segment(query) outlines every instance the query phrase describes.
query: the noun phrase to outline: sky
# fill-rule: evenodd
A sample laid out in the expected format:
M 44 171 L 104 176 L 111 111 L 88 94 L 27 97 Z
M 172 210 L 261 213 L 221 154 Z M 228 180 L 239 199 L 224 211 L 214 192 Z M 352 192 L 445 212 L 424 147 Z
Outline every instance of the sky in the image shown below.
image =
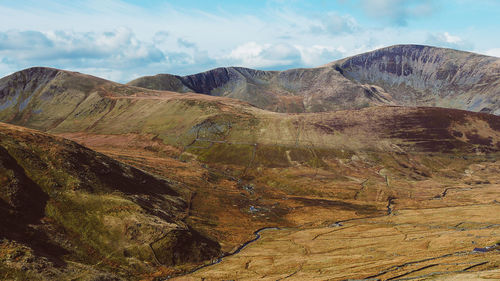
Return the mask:
M 422 44 L 468 51 L 500 57 L 500 0 L 245 0 L 184 0 L 170 1 L 148 0 L 15 0 L 0 0 L 0 77 L 33 66 L 44 66 L 83 72 L 119 82 L 127 82 L 140 76 L 166 73 L 185 75 L 225 66 L 240 66 L 265 70 L 282 70 L 292 68 L 319 66 L 341 58 L 396 44 Z

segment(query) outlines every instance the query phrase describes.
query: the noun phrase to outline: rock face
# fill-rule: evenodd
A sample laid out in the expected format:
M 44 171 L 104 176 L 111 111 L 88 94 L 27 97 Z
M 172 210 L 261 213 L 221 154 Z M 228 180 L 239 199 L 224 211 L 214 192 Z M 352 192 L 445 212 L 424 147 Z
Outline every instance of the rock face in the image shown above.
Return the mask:
M 246 101 L 257 107 L 273 111 L 293 113 L 302 112 L 318 112 L 345 109 L 355 109 L 374 105 L 437 106 L 500 114 L 500 59 L 461 51 L 417 45 L 397 45 L 333 62 L 322 67 L 310 69 L 294 69 L 283 71 L 261 71 L 237 67 L 219 68 L 197 74 L 185 76 L 160 75 L 140 78 L 128 83 L 132 85 L 152 89 L 182 92 L 191 91 L 197 93 L 229 97 Z
M 354 81 L 361 83 L 375 84 L 387 91 L 398 104 L 418 106 L 424 105 L 454 108 L 500 114 L 500 59 L 471 53 L 454 50 L 415 45 L 398 45 L 355 56 L 330 64 L 341 69 L 344 76 Z

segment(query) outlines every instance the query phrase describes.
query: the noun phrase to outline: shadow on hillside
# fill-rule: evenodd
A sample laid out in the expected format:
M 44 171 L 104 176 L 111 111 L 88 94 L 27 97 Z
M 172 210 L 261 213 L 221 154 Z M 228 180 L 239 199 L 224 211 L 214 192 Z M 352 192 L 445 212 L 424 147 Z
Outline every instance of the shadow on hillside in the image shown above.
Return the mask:
M 66 250 L 52 242 L 50 238 L 43 232 L 36 227 L 40 225 L 40 221 L 45 215 L 45 207 L 49 198 L 47 194 L 43 192 L 41 188 L 26 175 L 24 170 L 8 152 L 4 147 L 0 146 L 0 226 L 0 238 L 17 241 L 27 245 L 32 248 L 36 256 L 42 256 L 47 258 L 55 264 L 60 266 L 65 264 L 62 259 L 62 255 L 69 254 Z

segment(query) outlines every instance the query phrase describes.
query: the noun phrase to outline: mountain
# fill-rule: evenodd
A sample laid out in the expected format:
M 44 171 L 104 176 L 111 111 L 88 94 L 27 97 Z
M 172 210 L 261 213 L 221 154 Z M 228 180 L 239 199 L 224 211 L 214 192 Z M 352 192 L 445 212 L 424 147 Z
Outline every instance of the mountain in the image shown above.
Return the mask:
M 228 98 L 194 94 L 185 94 L 163 91 L 154 91 L 115 83 L 90 76 L 52 69 L 34 68 L 16 73 L 0 80 L 0 121 L 28 127 L 54 133 L 65 133 L 82 132 L 98 134 L 152 134 L 172 145 L 184 146 L 200 139 L 267 144 L 278 143 L 289 146 L 311 145 L 322 148 L 394 150 L 394 146 L 403 146 L 411 150 L 446 150 L 477 146 L 481 146 L 490 151 L 499 149 L 497 138 L 498 116 L 456 110 L 435 108 L 379 107 L 368 108 L 358 111 L 343 111 L 298 115 L 277 114 L 253 107 L 246 103 Z M 473 124 L 484 121 L 484 129 Z
M 283 71 L 261 71 L 237 67 L 219 68 L 193 75 L 179 76 L 164 74 L 139 78 L 127 84 L 151 89 L 181 92 L 192 92 L 217 96 L 224 96 L 246 101 L 257 107 L 278 112 L 318 112 L 345 109 L 355 109 L 374 105 L 435 106 L 500 114 L 500 59 L 456 50 L 417 45 L 396 45 L 333 62 L 321 67 L 309 69 L 294 69 Z
M 30 119 L 30 127 L 36 129 L 41 129 L 46 130 L 51 127 L 55 127 L 63 121 L 68 115 L 72 114 L 77 105 L 85 105 L 84 101 L 88 102 L 94 100 L 98 99 L 102 96 L 113 95 L 128 95 L 132 93 L 141 91 L 130 87 L 123 87 L 119 84 L 95 77 L 78 73 L 49 68 L 37 67 L 21 71 L 0 79 L 0 119 L 10 123 L 22 123 Z M 95 114 L 103 105 L 100 105 L 93 109 Z
M 53 133 L 129 134 L 152 135 L 170 145 L 185 147 L 201 140 L 235 142 L 266 145 L 278 144 L 288 146 L 311 146 L 328 149 L 373 149 L 383 151 L 403 149 L 410 151 L 450 151 L 455 149 L 470 151 L 475 149 L 491 151 L 500 149 L 498 138 L 498 116 L 444 108 L 381 106 L 349 111 L 339 111 L 299 115 L 279 114 L 256 108 L 244 102 L 224 97 L 163 91 L 155 91 L 142 88 L 118 84 L 95 77 L 55 69 L 31 68 L 0 79 L 0 121 L 6 122 Z
M 356 82 L 363 83 L 375 84 L 385 89 L 398 104 L 416 106 L 437 106 L 500 114 L 500 59 L 477 54 L 449 49 L 415 45 L 399 45 L 381 49 L 342 60 L 332 63 L 340 68 L 344 76 Z
M 322 68 L 271 72 L 234 68 L 216 69 L 209 75 L 187 78 L 163 75 L 160 83 L 153 77 L 148 83 L 163 90 L 120 84 L 79 73 L 42 67 L 26 69 L 0 79 L 0 121 L 12 124 L 3 126 L 0 144 L 8 153 L 3 155 L 6 168 L 0 180 L 16 175 L 16 182 L 24 189 L 2 189 L 0 210 L 6 219 L 1 223 L 12 227 L 1 230 L 5 242 L 0 249 L 0 275 L 15 279 L 82 279 L 89 274 L 99 280 L 110 278 L 157 280 L 188 272 L 193 274 L 179 279 L 256 279 L 265 275 L 274 280 L 290 276 L 305 280 L 328 274 L 334 280 L 412 277 L 439 272 L 456 273 L 460 271 L 491 269 L 499 263 L 495 249 L 483 255 L 468 254 L 475 248 L 485 249 L 497 242 L 498 224 L 495 217 L 500 179 L 500 115 L 452 108 L 398 105 L 410 92 L 390 92 L 378 85 L 358 82 L 356 65 L 340 61 Z M 251 89 L 263 106 L 259 108 L 244 100 L 198 93 L 215 86 L 234 87 L 234 95 Z M 306 111 L 301 96 L 288 97 L 289 91 L 276 86 L 279 76 L 305 91 L 311 86 L 311 107 L 322 112 L 292 113 L 301 106 Z M 39 272 L 26 260 L 17 256 L 18 250 L 29 259 L 40 256 L 54 264 Z M 353 88 L 328 103 L 316 94 L 333 93 L 347 85 Z M 268 98 L 275 98 L 272 110 L 264 109 Z M 329 262 L 340 249 L 346 249 L 336 261 Z M 49 241 L 55 247 L 39 246 L 38 242 Z M 397 256 L 391 251 L 398 240 Z M 331 84 L 324 86 L 322 81 L 338 81 Z M 441 263 L 433 262 L 441 257 L 447 258 Z
M 353 83 L 334 68 L 295 69 L 284 71 L 262 71 L 238 67 L 220 68 L 197 74 L 182 77 L 165 74 L 141 78 L 131 81 L 128 85 L 162 90 L 199 93 L 216 96 L 222 96 L 242 100 L 260 108 L 277 112 L 299 113 L 304 112 L 316 112 L 360 108 L 372 105 L 393 104 L 391 98 L 378 87 Z
M 16 279 L 33 280 L 86 278 L 114 278 L 123 277 L 135 279 L 151 275 L 161 266 L 173 266 L 200 262 L 221 255 L 218 243 L 200 234 L 183 221 L 186 215 L 187 204 L 178 192 L 168 182 L 67 140 L 24 128 L 0 123 L 0 244 L 0 270 L 3 279 Z M 113 277 L 107 272 L 113 272 Z

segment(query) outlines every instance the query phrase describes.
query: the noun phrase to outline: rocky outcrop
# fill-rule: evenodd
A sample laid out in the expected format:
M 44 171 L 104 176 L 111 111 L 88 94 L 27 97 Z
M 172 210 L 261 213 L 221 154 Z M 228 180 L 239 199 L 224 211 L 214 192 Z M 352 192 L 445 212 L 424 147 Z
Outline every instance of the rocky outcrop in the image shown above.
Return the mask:
M 500 59 L 476 54 L 448 49 L 416 45 L 397 45 L 352 57 L 330 64 L 330 67 L 336 67 L 341 69 L 343 75 L 355 82 L 373 84 L 380 86 L 400 105 L 425 106 L 437 106 L 500 114 Z

